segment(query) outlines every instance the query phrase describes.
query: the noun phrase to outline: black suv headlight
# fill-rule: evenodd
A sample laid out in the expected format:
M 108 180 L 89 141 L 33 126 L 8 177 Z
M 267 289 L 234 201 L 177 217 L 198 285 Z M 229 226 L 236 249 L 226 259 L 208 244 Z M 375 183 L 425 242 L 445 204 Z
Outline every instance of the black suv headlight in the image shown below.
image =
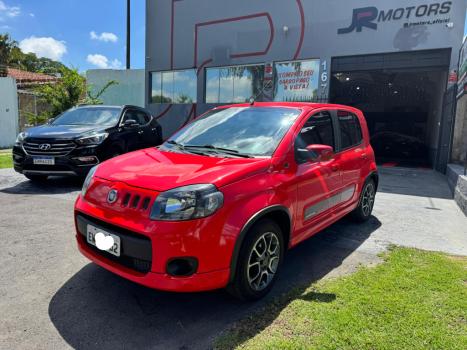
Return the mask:
M 222 207 L 223 203 L 223 195 L 213 184 L 196 184 L 177 188 L 161 193 L 157 198 L 152 208 L 150 217 L 152 220 L 171 221 L 188 220 L 206 217 L 212 214 Z
M 96 145 L 101 143 L 107 138 L 109 134 L 106 132 L 102 133 L 96 134 L 93 135 L 78 139 L 75 141 L 80 145 L 84 146 L 89 145 Z
M 28 135 L 27 132 L 20 132 L 17 137 L 16 142 L 16 144 L 21 144 L 25 139 Z

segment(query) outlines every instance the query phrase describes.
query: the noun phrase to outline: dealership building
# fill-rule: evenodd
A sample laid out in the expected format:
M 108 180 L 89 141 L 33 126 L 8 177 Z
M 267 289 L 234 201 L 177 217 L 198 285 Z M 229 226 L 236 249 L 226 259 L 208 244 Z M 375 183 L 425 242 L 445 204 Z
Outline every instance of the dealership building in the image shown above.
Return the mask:
M 451 155 L 456 110 L 457 78 L 466 11 L 466 0 L 439 1 L 421 0 L 405 1 L 343 0 L 147 0 L 146 51 L 146 105 L 160 121 L 167 136 L 208 109 L 223 104 L 246 102 L 253 96 L 259 101 L 302 101 L 339 103 L 354 106 L 364 111 L 367 120 L 378 161 L 383 164 L 434 168 L 444 172 Z

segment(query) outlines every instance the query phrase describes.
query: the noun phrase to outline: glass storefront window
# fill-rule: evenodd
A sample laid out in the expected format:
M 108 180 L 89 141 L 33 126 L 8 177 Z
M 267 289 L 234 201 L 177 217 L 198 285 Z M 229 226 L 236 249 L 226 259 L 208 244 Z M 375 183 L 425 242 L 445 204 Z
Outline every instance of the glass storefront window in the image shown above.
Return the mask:
M 291 102 L 308 102 L 315 101 L 317 97 L 319 80 L 318 82 L 320 59 L 314 59 L 314 60 L 279 62 L 274 65 L 275 86 L 274 97 L 274 101 Z
M 218 68 L 206 68 L 206 92 L 205 103 L 239 103 L 248 102 L 250 97 L 258 95 L 262 88 L 264 76 L 264 65 L 250 65 L 246 66 L 237 66 Z
M 193 68 L 189 70 L 158 72 L 151 73 L 151 103 L 161 103 L 184 104 L 196 103 L 197 87 L 197 77 L 196 72 Z

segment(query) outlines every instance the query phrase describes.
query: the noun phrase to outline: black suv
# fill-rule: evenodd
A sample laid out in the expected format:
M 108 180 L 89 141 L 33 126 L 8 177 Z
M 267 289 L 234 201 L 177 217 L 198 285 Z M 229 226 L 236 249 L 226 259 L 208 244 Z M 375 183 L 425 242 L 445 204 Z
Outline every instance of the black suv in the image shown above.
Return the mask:
M 13 155 L 14 169 L 32 180 L 44 180 L 49 176 L 57 175 L 62 176 L 70 175 L 79 176 L 85 176 L 92 167 L 105 160 L 127 152 L 158 145 L 162 143 L 162 133 L 160 124 L 155 120 L 147 110 L 134 106 L 102 106 L 81 106 L 68 110 L 45 125 L 33 127 L 19 134 L 13 149 Z

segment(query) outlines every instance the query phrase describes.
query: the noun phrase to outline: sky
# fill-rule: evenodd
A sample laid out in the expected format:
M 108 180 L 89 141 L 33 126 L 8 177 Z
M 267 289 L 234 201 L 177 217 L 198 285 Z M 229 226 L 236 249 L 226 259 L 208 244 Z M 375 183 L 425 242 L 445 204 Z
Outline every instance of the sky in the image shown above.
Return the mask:
M 40 56 L 46 57 L 61 61 L 68 66 L 72 66 L 82 71 L 93 68 L 124 68 L 126 53 L 126 0 L 0 0 L 0 33 L 9 33 L 19 44 L 22 50 L 26 52 L 33 52 Z M 131 10 L 132 20 L 131 64 L 132 68 L 144 68 L 145 46 L 145 0 L 131 0 L 132 4 Z
M 126 28 L 126 0 L 0 0 L 0 33 L 8 32 L 17 41 L 24 52 L 33 52 L 40 56 L 51 58 L 83 71 L 93 68 L 124 68 L 125 62 Z M 145 0 L 132 0 L 132 35 L 131 40 L 132 68 L 144 68 L 145 46 Z M 467 35 L 467 17 L 464 31 Z

